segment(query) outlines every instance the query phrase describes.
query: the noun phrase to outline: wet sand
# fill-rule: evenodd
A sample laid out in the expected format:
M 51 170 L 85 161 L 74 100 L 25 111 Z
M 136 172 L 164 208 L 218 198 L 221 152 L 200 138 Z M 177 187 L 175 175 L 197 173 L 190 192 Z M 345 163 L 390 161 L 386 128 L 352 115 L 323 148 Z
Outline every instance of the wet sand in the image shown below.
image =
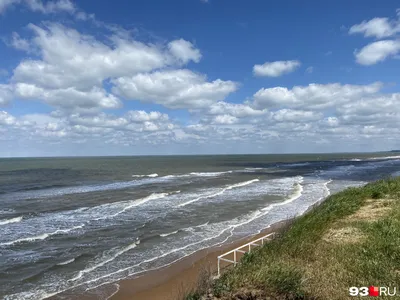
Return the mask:
M 217 275 L 217 256 L 240 246 L 258 238 L 273 232 L 278 232 L 288 224 L 291 220 L 285 220 L 272 225 L 264 230 L 260 233 L 228 244 L 201 250 L 181 260 L 166 267 L 156 270 L 147 272 L 141 277 L 119 281 L 119 291 L 109 299 L 116 300 L 182 300 L 186 294 L 196 288 L 201 276 L 207 276 L 207 274 Z M 221 263 L 221 267 L 226 267 L 229 263 Z M 226 257 L 233 260 L 233 253 L 232 258 Z

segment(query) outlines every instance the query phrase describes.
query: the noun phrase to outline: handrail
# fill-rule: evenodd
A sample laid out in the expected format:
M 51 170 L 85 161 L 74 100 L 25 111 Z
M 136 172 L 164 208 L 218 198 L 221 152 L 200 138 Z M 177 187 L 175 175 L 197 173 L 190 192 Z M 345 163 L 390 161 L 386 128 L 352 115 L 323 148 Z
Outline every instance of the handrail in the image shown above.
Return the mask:
M 217 257 L 218 261 L 218 278 L 220 275 L 220 262 L 221 260 L 227 262 L 234 265 L 235 267 L 239 260 L 237 258 L 236 252 L 242 253 L 246 253 L 251 251 L 251 246 L 260 246 L 264 244 L 264 240 L 270 240 L 275 237 L 276 233 L 272 231 L 272 233 L 252 241 L 248 243 L 229 251 Z M 233 252 L 234 258 L 233 260 L 232 260 L 224 258 L 226 256 L 232 254 Z M 242 248 L 246 248 L 244 247 L 248 247 L 248 251 L 243 251 Z M 260 241 L 261 241 L 261 245 L 256 243 Z

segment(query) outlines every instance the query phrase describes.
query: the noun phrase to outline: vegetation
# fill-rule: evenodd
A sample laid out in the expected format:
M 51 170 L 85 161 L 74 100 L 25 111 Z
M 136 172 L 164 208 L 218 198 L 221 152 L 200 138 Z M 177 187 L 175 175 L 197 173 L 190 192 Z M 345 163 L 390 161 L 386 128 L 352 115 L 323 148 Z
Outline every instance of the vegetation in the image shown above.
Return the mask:
M 224 273 L 220 278 L 207 284 L 203 282 L 197 291 L 185 299 L 349 299 L 355 298 L 349 296 L 349 288 L 354 286 L 358 287 L 374 285 L 379 286 L 388 286 L 400 288 L 400 177 L 377 181 L 360 188 L 351 188 L 331 196 L 319 206 L 292 222 L 282 235 L 256 250 L 250 255 L 246 255 L 237 267 Z

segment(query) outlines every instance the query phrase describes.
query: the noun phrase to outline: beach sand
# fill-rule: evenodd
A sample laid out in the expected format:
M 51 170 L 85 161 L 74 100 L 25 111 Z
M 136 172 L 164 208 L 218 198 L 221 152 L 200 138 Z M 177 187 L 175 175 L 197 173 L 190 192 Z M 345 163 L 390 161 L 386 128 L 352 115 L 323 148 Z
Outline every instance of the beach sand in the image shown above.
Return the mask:
M 217 256 L 240 246 L 258 238 L 273 232 L 279 232 L 291 220 L 285 220 L 272 225 L 264 230 L 260 233 L 228 244 L 201 250 L 181 260 L 166 267 L 156 270 L 147 272 L 142 276 L 137 278 L 124 280 L 118 282 L 120 287 L 118 292 L 109 299 L 115 300 L 182 300 L 187 293 L 196 288 L 201 275 L 208 274 L 216 275 L 217 269 Z M 223 264 L 221 262 L 221 267 L 225 266 L 229 263 Z

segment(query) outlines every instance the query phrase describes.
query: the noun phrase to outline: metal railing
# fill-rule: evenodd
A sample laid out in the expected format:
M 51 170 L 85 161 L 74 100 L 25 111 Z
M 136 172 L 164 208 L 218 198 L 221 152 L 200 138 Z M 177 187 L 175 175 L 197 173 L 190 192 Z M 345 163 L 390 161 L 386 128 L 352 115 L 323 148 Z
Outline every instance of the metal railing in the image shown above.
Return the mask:
M 218 257 L 218 267 L 217 265 L 218 270 L 217 277 L 219 277 L 221 272 L 221 261 L 229 263 L 229 265 L 233 264 L 235 266 L 239 261 L 237 253 L 244 254 L 250 252 L 252 248 L 252 246 L 262 246 L 265 242 L 270 240 L 274 238 L 276 234 L 275 232 L 274 232 L 267 235 L 250 242 L 232 250 L 223 254 L 219 256 Z M 223 257 L 225 257 L 232 254 L 233 252 L 233 260 L 228 259 Z

